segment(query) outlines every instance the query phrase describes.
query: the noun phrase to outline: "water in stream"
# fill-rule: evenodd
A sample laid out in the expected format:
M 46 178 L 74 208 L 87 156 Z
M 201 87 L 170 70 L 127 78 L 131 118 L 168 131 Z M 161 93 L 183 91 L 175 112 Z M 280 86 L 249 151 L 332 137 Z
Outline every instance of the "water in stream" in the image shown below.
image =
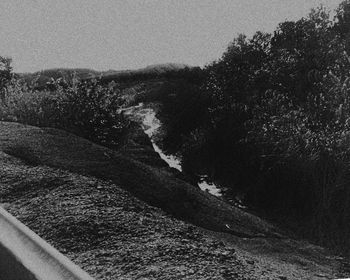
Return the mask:
M 156 113 L 154 109 L 149 107 L 145 107 L 142 102 L 136 106 L 125 108 L 121 110 L 124 114 L 132 116 L 140 121 L 145 132 L 149 137 L 152 143 L 154 149 L 160 156 L 169 166 L 178 170 L 182 173 L 181 161 L 179 158 L 173 155 L 169 155 L 165 154 L 155 142 L 154 139 L 161 127 L 161 121 L 156 117 Z M 218 197 L 222 195 L 220 189 L 213 183 L 207 181 L 207 176 L 201 176 L 198 185 L 201 189 L 201 190 L 206 191 Z

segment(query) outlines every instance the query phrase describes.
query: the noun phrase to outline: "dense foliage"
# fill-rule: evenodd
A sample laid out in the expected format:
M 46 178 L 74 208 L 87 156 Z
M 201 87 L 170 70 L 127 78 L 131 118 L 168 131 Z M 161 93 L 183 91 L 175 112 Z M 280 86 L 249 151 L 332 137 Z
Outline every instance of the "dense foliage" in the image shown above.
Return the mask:
M 124 134 L 128 126 L 128 121 L 118 111 L 122 103 L 120 96 L 120 91 L 116 83 L 111 83 L 107 86 L 102 86 L 98 80 L 94 79 L 81 82 L 76 79 L 69 83 L 62 79 L 52 80 L 47 90 L 40 90 L 29 87 L 20 80 L 11 78 L 5 88 L 6 92 L 0 105 L 0 116 L 1 120 L 17 121 L 23 123 L 43 127 L 51 127 L 63 129 L 103 145 L 113 148 L 119 148 Z
M 273 34 L 258 32 L 251 38 L 241 35 L 234 40 L 220 59 L 205 67 L 205 80 L 198 86 L 188 87 L 186 91 L 174 87 L 172 97 L 176 105 L 177 113 L 169 106 L 165 106 L 162 113 L 169 132 L 166 137 L 169 147 L 178 147 L 177 151 L 182 157 L 184 170 L 192 174 L 208 174 L 216 183 L 229 188 L 230 195 L 245 194 L 245 203 L 279 217 L 288 217 L 292 226 L 294 221 L 303 234 L 320 242 L 341 247 L 345 244 L 350 245 L 348 239 L 350 228 L 350 153 L 349 148 L 350 130 L 350 1 L 345 1 L 340 5 L 333 20 L 324 6 L 311 11 L 310 15 L 297 21 L 282 22 Z M 179 110 L 186 105 L 192 110 Z

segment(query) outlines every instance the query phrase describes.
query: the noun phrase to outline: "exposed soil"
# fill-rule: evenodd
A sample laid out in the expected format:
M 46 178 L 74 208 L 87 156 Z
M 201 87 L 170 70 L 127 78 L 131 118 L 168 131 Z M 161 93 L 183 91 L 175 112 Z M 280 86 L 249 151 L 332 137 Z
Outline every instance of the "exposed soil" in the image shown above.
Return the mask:
M 0 127 L 0 200 L 2 206 L 97 279 L 331 279 L 339 275 L 345 261 L 329 254 L 326 250 L 303 241 L 292 240 L 281 235 L 275 227 L 260 219 L 226 204 L 220 200 L 177 178 L 172 171 L 153 160 L 148 163 L 139 161 L 126 145 L 122 153 L 117 153 L 65 132 L 52 129 L 43 129 L 12 123 L 1 122 Z M 132 142 L 141 149 L 143 140 Z M 205 228 L 194 226 L 189 221 Z

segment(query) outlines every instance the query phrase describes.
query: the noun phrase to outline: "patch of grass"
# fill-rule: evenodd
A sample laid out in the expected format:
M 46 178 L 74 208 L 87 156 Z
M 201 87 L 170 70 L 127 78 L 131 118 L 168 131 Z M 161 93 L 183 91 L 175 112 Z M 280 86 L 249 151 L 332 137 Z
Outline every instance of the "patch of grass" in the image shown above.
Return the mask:
M 32 166 L 36 166 L 40 165 L 41 162 L 39 158 L 31 148 L 23 145 L 13 145 L 15 146 L 10 146 L 5 149 L 4 152 L 9 155 L 12 156 L 13 156 L 21 160 L 26 164 Z

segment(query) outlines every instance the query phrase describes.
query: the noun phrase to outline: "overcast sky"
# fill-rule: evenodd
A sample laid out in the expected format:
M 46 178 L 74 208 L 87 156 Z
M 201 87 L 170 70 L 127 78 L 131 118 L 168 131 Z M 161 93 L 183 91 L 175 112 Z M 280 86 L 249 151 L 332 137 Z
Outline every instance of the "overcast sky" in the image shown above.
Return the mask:
M 310 9 L 322 3 L 333 10 L 342 0 L 0 0 L 0 55 L 13 57 L 15 71 L 22 72 L 58 67 L 82 67 L 100 70 L 117 69 L 134 69 L 157 63 L 174 62 L 201 66 L 220 57 L 230 41 L 239 33 L 251 35 L 258 30 L 272 32 L 279 22 L 289 19 L 297 19 L 308 14 Z

